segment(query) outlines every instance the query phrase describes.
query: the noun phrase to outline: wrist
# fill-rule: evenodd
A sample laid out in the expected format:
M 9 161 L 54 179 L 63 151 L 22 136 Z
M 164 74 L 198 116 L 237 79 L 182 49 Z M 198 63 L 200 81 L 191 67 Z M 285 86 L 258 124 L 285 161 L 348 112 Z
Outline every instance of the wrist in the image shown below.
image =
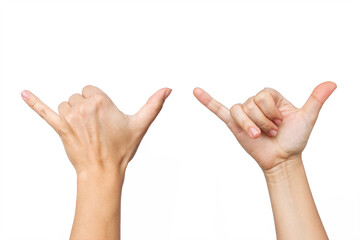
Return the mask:
M 77 171 L 77 193 L 75 217 L 71 237 L 70 239 L 84 239 L 84 235 L 86 239 L 99 238 L 99 232 L 111 232 L 115 235 L 107 235 L 100 239 L 120 239 L 119 231 L 114 232 L 114 229 L 118 229 L 120 225 L 120 207 L 125 171 L 119 171 L 119 168 L 88 168 L 81 171 Z
M 77 171 L 77 180 L 78 184 L 83 184 L 88 183 L 95 184 L 99 183 L 100 184 L 105 184 L 118 185 L 122 186 L 122 185 L 124 181 L 125 173 L 125 169 L 121 170 L 117 169 L 118 168 L 110 169 L 101 168 L 97 169 L 91 169 L 79 171 Z
M 304 168 L 301 156 L 302 155 L 298 156 L 291 157 L 273 167 L 269 169 L 263 170 L 264 175 L 268 183 L 275 183 L 284 182 L 288 181 L 293 177 L 300 171 L 304 171 Z

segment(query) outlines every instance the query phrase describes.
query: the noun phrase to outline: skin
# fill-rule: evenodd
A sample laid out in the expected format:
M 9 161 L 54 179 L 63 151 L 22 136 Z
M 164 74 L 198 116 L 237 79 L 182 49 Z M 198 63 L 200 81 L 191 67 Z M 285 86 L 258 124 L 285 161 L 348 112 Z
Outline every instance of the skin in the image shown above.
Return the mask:
M 74 94 L 68 100 L 61 103 L 58 108 L 59 114 L 53 111 L 31 92 L 26 90 L 22 92 L 22 97 L 29 106 L 37 113 L 57 132 L 61 139 L 68 157 L 77 172 L 77 196 L 75 216 L 70 238 L 72 240 L 80 239 L 85 240 L 111 240 L 120 239 L 120 213 L 121 193 L 125 175 L 125 171 L 129 162 L 133 157 L 142 139 L 153 121 L 160 112 L 165 100 L 171 94 L 171 89 L 167 88 L 161 89 L 151 96 L 145 105 L 134 115 L 126 115 L 120 111 L 106 94 L 98 88 L 90 85 L 83 88 L 82 94 Z
M 201 88 L 194 88 L 194 95 L 200 102 L 221 119 L 229 128 L 245 151 L 250 154 L 262 169 L 267 183 L 273 211 L 277 238 L 282 239 L 328 239 L 327 235 L 322 223 L 314 202 L 306 176 L 302 160 L 302 154 L 316 121 L 321 108 L 326 100 L 336 88 L 336 84 L 332 82 L 324 82 L 316 87 L 302 108 L 296 108 L 277 91 L 270 88 L 265 88 L 242 104 L 236 104 L 229 109 L 217 101 Z

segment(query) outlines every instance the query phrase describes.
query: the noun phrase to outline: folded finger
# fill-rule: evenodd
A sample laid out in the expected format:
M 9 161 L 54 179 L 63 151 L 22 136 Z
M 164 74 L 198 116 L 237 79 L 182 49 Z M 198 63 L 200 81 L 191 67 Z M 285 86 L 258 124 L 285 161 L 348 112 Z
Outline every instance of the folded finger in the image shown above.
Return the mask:
M 58 109 L 58 111 L 60 115 L 64 120 L 65 118 L 65 116 L 69 115 L 67 114 L 71 112 L 71 106 L 67 101 L 63 101 L 63 102 L 59 104 Z
M 230 109 L 230 113 L 232 117 L 239 126 L 245 131 L 246 131 L 251 138 L 256 138 L 261 135 L 261 131 L 253 121 L 248 117 L 243 108 L 241 104 L 236 104 Z
M 264 114 L 256 104 L 254 100 L 254 97 L 252 97 L 247 100 L 243 105 L 243 109 L 246 114 L 261 130 L 263 132 L 269 136 L 276 136 L 278 131 L 278 127 L 274 124 L 274 122 L 267 118 Z
M 280 111 L 276 106 L 276 104 L 275 100 L 273 96 L 269 91 L 264 91 L 264 90 L 260 92 L 254 97 L 254 100 L 255 104 L 259 107 L 263 114 L 269 119 L 279 125 L 283 119 L 283 117 Z
M 69 98 L 68 103 L 71 105 L 69 106 L 74 106 L 84 101 L 85 99 L 82 95 L 78 94 L 74 94 Z
M 105 94 L 102 90 L 96 87 L 91 85 L 89 85 L 85 86 L 82 90 L 82 96 L 85 98 L 89 98 L 94 95 L 99 94 Z

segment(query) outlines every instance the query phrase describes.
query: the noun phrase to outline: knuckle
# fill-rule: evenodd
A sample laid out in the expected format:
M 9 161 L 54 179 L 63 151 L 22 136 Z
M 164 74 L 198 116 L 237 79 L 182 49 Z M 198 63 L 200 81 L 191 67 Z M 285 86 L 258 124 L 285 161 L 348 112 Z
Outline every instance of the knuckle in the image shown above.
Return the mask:
M 72 111 L 71 111 L 66 114 L 64 116 L 65 121 L 69 123 L 74 123 L 72 122 L 76 121 L 76 114 Z
M 270 96 L 270 93 L 266 91 L 262 91 L 260 92 L 255 96 L 254 101 L 257 103 L 262 103 L 266 101 Z
M 237 104 L 233 105 L 230 109 L 230 113 L 232 114 L 240 109 L 238 108 L 241 108 L 241 104 Z
M 68 103 L 64 101 L 62 102 L 58 105 L 58 111 L 62 110 L 61 109 L 64 105 L 64 104 Z
M 69 132 L 67 128 L 58 128 L 60 129 L 56 129 L 57 134 L 61 137 L 63 137 L 69 134 L 67 133 Z
M 264 91 L 268 91 L 269 92 L 274 91 L 274 89 L 269 87 L 266 87 L 262 90 Z
M 252 101 L 248 102 L 248 103 L 244 105 L 244 111 L 247 113 L 252 112 L 255 108 L 256 107 L 254 102 Z
M 88 105 L 80 104 L 82 105 L 77 106 L 76 111 L 77 109 L 77 112 L 81 115 L 85 115 L 87 114 L 89 109 Z
M 214 104 L 214 105 L 213 109 L 214 107 L 214 112 L 217 113 L 221 110 L 222 106 L 219 104 Z
M 160 112 L 163 106 L 162 104 L 155 104 L 154 107 L 154 109 L 156 112 Z
M 103 95 L 99 94 L 95 94 L 94 96 L 93 94 L 93 98 L 95 102 L 95 103 L 100 104 L 104 103 L 105 101 L 105 97 Z
M 263 129 L 264 130 L 269 130 L 274 129 L 274 128 L 273 124 L 272 124 L 268 122 L 263 122 L 259 124 L 258 123 L 259 128 Z
M 29 101 L 28 102 L 30 107 L 34 109 L 34 107 L 38 104 L 38 100 L 34 99 L 29 99 Z
M 74 94 L 69 97 L 69 102 L 75 98 L 78 97 L 79 94 Z
M 47 113 L 47 109 L 43 108 L 42 107 L 39 111 L 39 114 L 41 118 L 45 119 L 48 114 Z
M 83 87 L 82 92 L 90 90 L 95 87 L 91 85 L 85 85 L 87 86 Z
M 76 110 L 77 114 L 81 117 L 87 116 L 91 114 L 92 114 L 98 110 L 98 105 L 94 102 L 91 101 L 85 104 L 81 104 L 77 106 Z
M 104 103 L 104 99 L 100 96 L 98 95 L 94 95 L 90 98 L 88 99 L 90 100 L 86 102 L 88 103 L 81 104 L 81 106 L 79 109 L 83 115 L 87 114 L 91 112 L 95 112 L 97 111 L 105 105 Z
M 269 96 L 273 97 L 277 95 L 281 95 L 276 89 L 267 87 L 262 90 L 270 94 L 269 95 Z

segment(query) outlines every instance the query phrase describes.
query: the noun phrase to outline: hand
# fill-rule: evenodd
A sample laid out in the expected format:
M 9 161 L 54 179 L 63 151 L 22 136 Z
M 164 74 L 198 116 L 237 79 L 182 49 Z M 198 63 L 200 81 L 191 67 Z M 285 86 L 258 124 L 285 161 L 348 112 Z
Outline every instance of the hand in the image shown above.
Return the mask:
M 134 115 L 126 115 L 120 111 L 106 94 L 98 88 L 93 86 L 85 86 L 82 91 L 82 95 L 78 94 L 72 95 L 67 102 L 63 102 L 58 106 L 59 115 L 52 110 L 34 95 L 30 92 L 26 90 L 22 92 L 22 97 L 29 106 L 43 118 L 47 121 L 50 126 L 58 133 L 64 145 L 67 154 L 78 174 L 84 172 L 92 171 L 100 169 L 105 170 L 109 170 L 124 171 L 128 163 L 133 157 L 142 139 L 149 127 L 160 111 L 165 100 L 171 92 L 171 89 L 165 88 L 161 89 L 155 93 L 141 109 Z
M 254 158 L 263 170 L 267 170 L 289 159 L 301 159 L 301 154 L 306 145 L 311 132 L 316 121 L 320 110 L 323 104 L 326 100 L 336 88 L 336 84 L 332 82 L 324 82 L 316 87 L 307 101 L 302 108 L 296 108 L 277 91 L 270 88 L 265 88 L 256 95 L 250 98 L 243 104 L 235 104 L 230 110 L 214 99 L 210 95 L 200 88 L 194 88 L 194 96 L 204 105 L 221 119 L 227 125 L 243 148 Z

